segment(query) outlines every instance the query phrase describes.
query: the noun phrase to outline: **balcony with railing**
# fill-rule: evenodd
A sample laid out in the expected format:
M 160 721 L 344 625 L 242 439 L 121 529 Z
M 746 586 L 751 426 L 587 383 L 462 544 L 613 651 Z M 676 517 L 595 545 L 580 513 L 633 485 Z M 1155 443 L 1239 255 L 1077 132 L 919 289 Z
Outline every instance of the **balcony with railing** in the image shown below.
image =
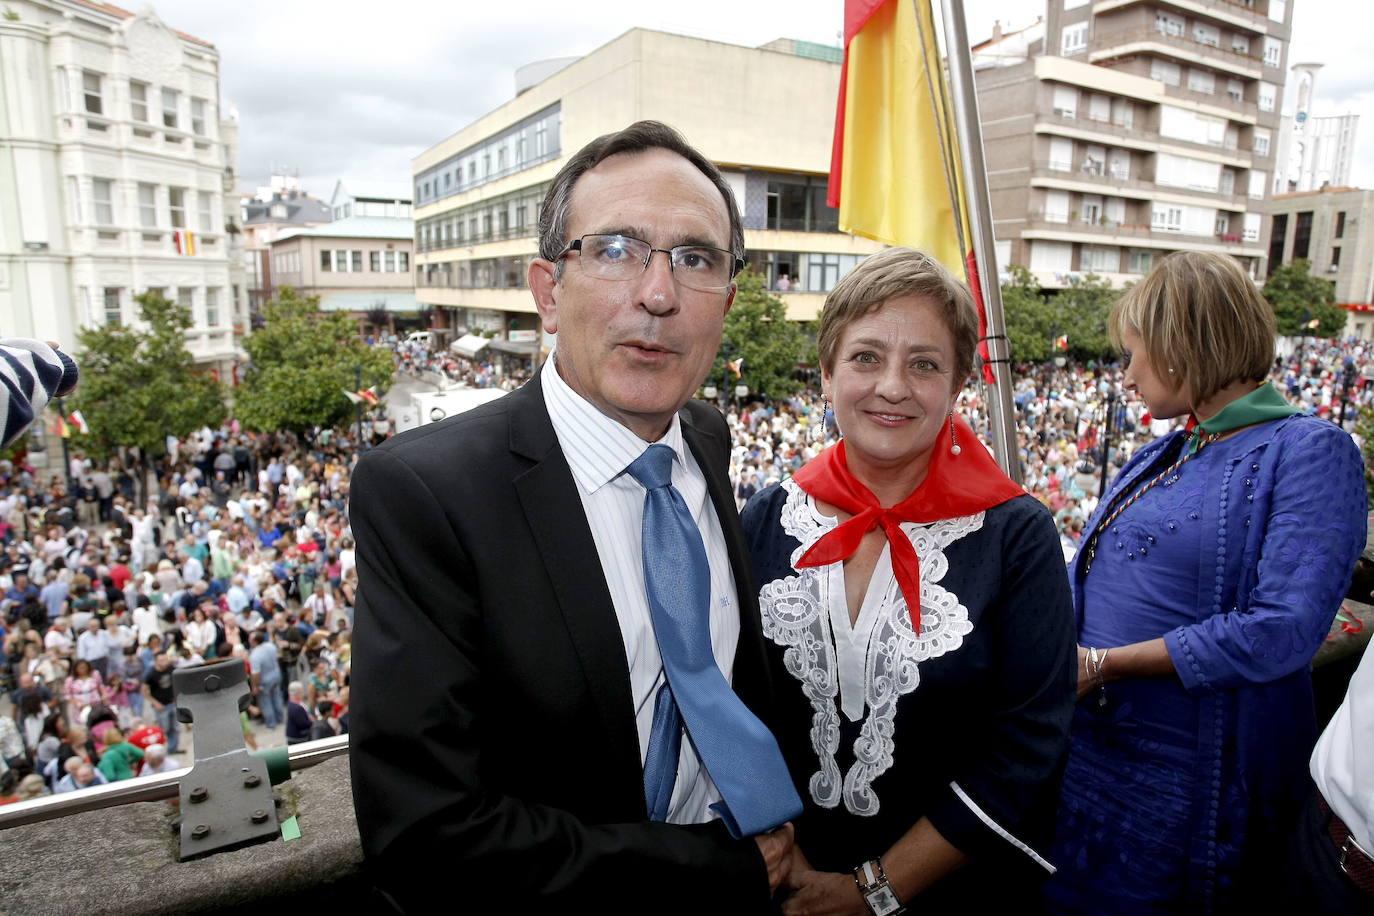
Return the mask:
M 1153 50 L 1165 55 L 1199 63 L 1242 76 L 1257 79 L 1262 76 L 1263 61 L 1259 56 L 1199 40 L 1187 34 L 1178 34 L 1155 27 L 1148 26 L 1115 30 L 1093 35 L 1088 61 L 1095 64 L 1111 59 Z

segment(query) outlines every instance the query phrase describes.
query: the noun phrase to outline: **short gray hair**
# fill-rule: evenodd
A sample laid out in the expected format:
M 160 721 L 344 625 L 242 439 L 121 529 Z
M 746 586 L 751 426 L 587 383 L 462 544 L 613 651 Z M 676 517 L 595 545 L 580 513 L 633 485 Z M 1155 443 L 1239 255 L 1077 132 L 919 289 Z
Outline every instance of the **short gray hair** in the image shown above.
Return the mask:
M 300 696 L 304 695 L 304 687 L 301 681 L 291 681 L 288 685 L 288 695 L 292 697 Z
M 652 149 L 664 149 L 682 156 L 707 177 L 720 192 L 729 216 L 729 248 L 736 258 L 743 258 L 745 252 L 742 220 L 732 192 L 716 167 L 671 127 L 658 121 L 646 120 L 637 122 L 618 132 L 597 137 L 572 156 L 557 173 L 542 203 L 538 221 L 540 257 L 554 261 L 570 241 L 567 237 L 573 187 L 581 176 L 609 157 L 622 153 L 643 152 Z

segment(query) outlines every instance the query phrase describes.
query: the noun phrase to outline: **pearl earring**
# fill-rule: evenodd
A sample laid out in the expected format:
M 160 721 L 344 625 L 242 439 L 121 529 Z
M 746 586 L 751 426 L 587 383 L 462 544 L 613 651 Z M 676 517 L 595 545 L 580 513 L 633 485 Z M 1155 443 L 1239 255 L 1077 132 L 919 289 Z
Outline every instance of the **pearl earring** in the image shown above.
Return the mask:
M 952 421 L 953 416 L 952 410 L 948 416 L 951 439 L 951 446 L 950 451 L 952 455 L 956 456 L 960 455 L 962 450 L 960 446 L 957 442 L 955 431 L 955 427 Z

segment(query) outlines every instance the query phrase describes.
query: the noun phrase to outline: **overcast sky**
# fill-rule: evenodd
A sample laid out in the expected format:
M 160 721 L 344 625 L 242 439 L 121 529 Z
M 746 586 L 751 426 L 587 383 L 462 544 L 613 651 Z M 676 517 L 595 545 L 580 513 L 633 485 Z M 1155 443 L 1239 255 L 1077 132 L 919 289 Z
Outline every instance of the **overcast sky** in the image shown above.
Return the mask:
M 338 177 L 408 180 L 412 157 L 512 97 L 514 69 L 535 60 L 588 53 L 634 25 L 756 47 L 781 36 L 838 45 L 843 0 L 789 0 L 785 3 L 700 0 L 612 5 L 546 0 L 440 4 L 410 0 L 365 3 L 358 0 L 239 0 L 233 4 L 188 0 L 154 0 L 156 13 L 170 26 L 213 42 L 221 54 L 222 104 L 236 107 L 240 116 L 240 185 L 245 192 L 266 183 L 273 163 L 297 169 L 304 189 L 327 200 Z M 1337 0 L 1290 0 L 1294 7 L 1294 40 L 1288 63 L 1316 61 L 1326 64 L 1318 77 L 1316 115 L 1356 112 L 1362 115 L 1352 184 L 1374 188 L 1374 63 L 1368 49 L 1374 6 Z M 973 42 L 989 36 L 994 19 L 1013 29 L 1031 22 L 1040 6 L 1026 0 L 967 0 L 968 31 Z M 830 109 L 833 98 L 815 100 Z

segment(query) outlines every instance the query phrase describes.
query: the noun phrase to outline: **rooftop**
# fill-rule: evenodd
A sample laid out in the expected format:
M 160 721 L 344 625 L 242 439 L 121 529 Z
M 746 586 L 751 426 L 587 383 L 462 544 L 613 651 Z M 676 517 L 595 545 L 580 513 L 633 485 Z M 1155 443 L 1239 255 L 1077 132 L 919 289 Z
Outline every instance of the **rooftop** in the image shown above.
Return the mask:
M 411 202 L 413 197 L 413 187 L 408 180 L 391 181 L 387 180 L 342 178 L 337 183 L 332 199 L 338 201 L 340 189 L 344 189 L 346 196 L 354 199 Z
M 277 238 L 275 243 L 298 237 L 346 238 L 366 238 L 404 240 L 409 241 L 414 239 L 414 224 L 410 218 L 351 217 L 315 227 L 301 229 L 285 233 Z
M 69 0 L 77 5 L 100 11 L 120 19 L 130 19 L 135 17 L 135 13 L 109 3 L 92 2 L 94 0 Z M 179 37 L 208 48 L 215 48 L 214 44 L 208 41 L 181 31 L 172 29 L 173 33 Z

